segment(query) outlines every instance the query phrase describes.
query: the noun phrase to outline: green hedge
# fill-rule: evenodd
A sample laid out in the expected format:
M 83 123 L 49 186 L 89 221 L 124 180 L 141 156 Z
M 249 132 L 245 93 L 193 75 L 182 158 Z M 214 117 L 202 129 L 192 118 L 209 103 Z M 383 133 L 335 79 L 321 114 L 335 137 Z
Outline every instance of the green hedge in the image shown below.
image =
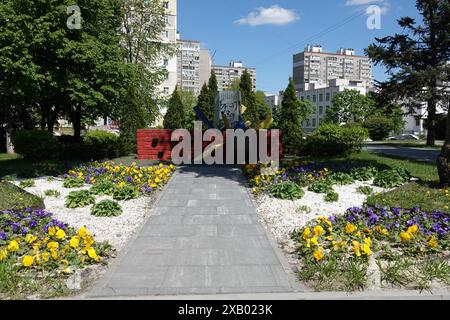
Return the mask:
M 44 160 L 53 159 L 57 158 L 59 154 L 58 141 L 56 137 L 51 133 L 47 131 L 39 130 L 22 130 L 16 134 L 13 138 L 13 143 L 15 148 L 15 152 L 23 156 L 23 158 L 31 160 Z

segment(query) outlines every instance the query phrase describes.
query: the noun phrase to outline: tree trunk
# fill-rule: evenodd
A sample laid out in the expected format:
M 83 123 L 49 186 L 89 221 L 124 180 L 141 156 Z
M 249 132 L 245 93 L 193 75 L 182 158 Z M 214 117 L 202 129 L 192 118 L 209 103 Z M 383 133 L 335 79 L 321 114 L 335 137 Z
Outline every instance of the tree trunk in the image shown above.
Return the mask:
M 77 105 L 72 113 L 72 121 L 74 132 L 74 140 L 77 141 L 81 141 L 81 106 Z
M 14 154 L 14 147 L 12 143 L 11 132 L 11 130 L 6 127 L 5 130 L 6 141 L 6 145 L 7 153 L 10 154 Z
M 428 107 L 428 122 L 427 120 L 428 125 L 427 144 L 427 146 L 435 146 L 436 134 L 436 102 L 433 98 L 427 101 Z
M 447 116 L 446 133 L 446 137 L 445 142 L 437 161 L 437 165 L 440 182 L 444 187 L 450 186 L 450 107 Z

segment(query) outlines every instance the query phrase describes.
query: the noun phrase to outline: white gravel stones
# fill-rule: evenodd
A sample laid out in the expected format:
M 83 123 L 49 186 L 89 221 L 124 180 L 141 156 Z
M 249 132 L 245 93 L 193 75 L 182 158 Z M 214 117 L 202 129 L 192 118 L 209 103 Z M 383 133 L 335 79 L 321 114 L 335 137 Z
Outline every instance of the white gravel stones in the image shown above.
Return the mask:
M 304 226 L 313 219 L 319 216 L 342 215 L 348 208 L 362 205 L 366 199 L 366 195 L 358 193 L 356 189 L 361 186 L 369 186 L 373 188 L 374 192 L 383 192 L 387 190 L 385 189 L 373 186 L 370 181 L 366 182 L 355 182 L 354 184 L 342 186 L 336 185 L 333 186 L 334 191 L 339 194 L 339 201 L 329 203 L 324 201 L 325 194 L 320 194 L 311 192 L 304 188 L 305 194 L 303 198 L 295 201 L 277 199 L 268 195 L 264 195 L 256 199 L 258 215 L 266 227 L 274 236 L 279 243 L 285 243 L 289 242 L 291 233 L 296 229 Z M 310 209 L 306 211 L 296 210 L 301 206 L 305 206 Z
M 150 213 L 150 209 L 156 195 L 148 196 L 144 196 L 134 200 L 124 201 L 116 201 L 121 205 L 123 212 L 119 217 L 96 217 L 90 214 L 92 206 L 81 208 L 70 209 L 65 207 L 65 197 L 72 191 L 86 189 L 90 189 L 89 185 L 79 188 L 68 189 L 63 187 L 63 179 L 56 178 L 52 181 L 47 181 L 47 178 L 39 178 L 34 180 L 36 184 L 32 187 L 27 188 L 24 190 L 39 196 L 44 196 L 45 191 L 51 189 L 59 191 L 62 194 L 57 198 L 45 196 L 44 200 L 46 211 L 53 212 L 53 217 L 68 224 L 72 227 L 77 228 L 84 226 L 93 234 L 96 241 L 100 242 L 107 241 L 118 251 L 123 248 L 129 238 L 142 224 L 146 216 Z M 113 198 L 109 196 L 95 196 L 97 203 L 102 200 Z M 18 185 L 20 181 L 13 182 Z

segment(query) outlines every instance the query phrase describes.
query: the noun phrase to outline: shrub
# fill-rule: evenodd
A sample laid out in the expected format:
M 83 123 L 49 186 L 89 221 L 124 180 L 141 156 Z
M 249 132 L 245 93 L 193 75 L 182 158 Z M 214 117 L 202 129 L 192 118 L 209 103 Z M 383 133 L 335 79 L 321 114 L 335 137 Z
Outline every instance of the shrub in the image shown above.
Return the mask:
M 368 118 L 363 122 L 363 127 L 367 129 L 369 134 L 370 139 L 376 141 L 385 140 L 389 135 L 395 128 L 394 122 L 390 119 L 384 116 L 372 116 Z
M 113 199 L 118 200 L 129 200 L 138 198 L 139 194 L 138 190 L 134 187 L 130 185 L 124 185 L 126 186 L 116 188 L 113 193 Z
M 337 172 L 330 175 L 329 179 L 332 183 L 341 185 L 345 185 L 352 184 L 354 181 L 353 177 L 349 174 L 348 174 L 341 172 Z
M 22 189 L 31 187 L 35 185 L 35 184 L 34 180 L 24 180 L 19 183 L 19 187 L 22 188 Z
M 53 134 L 47 131 L 37 130 L 22 130 L 13 137 L 13 142 L 15 149 L 17 153 L 23 156 L 23 158 L 36 161 L 37 160 L 45 160 L 57 158 L 58 154 L 58 142 L 57 138 L 53 136 Z
M 96 204 L 95 204 L 91 210 L 91 214 L 98 217 L 114 217 L 118 216 L 122 214 L 122 209 L 120 205 L 116 202 L 111 200 L 104 200 L 100 202 Z
M 373 190 L 374 189 L 368 186 L 361 186 L 359 187 L 358 187 L 356 191 L 359 193 L 363 194 L 368 196 L 372 194 Z
M 60 192 L 56 190 L 51 189 L 49 190 L 45 190 L 44 193 L 45 196 L 57 198 L 60 196 Z
M 66 207 L 69 208 L 75 208 L 84 207 L 95 203 L 95 199 L 90 193 L 88 190 L 81 190 L 79 191 L 74 191 L 70 192 L 68 196 L 66 198 Z
M 91 158 L 96 159 L 113 158 L 119 156 L 118 137 L 114 133 L 98 130 L 94 131 L 89 131 L 83 140 L 86 145 L 91 148 L 92 148 L 93 153 Z
M 347 126 L 342 126 L 331 124 L 323 124 L 314 133 L 307 138 L 303 150 L 303 152 L 310 155 L 322 156 L 346 155 L 353 152 L 357 152 L 361 150 L 364 142 L 368 136 L 367 130 L 357 125 Z
M 115 187 L 112 181 L 104 180 L 99 182 L 98 182 L 93 185 L 90 190 L 91 193 L 97 195 L 113 195 Z
M 316 181 L 308 187 L 308 190 L 317 193 L 328 193 L 333 191 L 332 184 L 328 181 Z
M 84 180 L 79 178 L 75 178 L 71 177 L 64 180 L 63 184 L 64 188 L 78 188 L 83 186 L 84 184 Z
M 356 180 L 361 181 L 366 181 L 370 180 L 375 176 L 378 171 L 376 168 L 372 167 L 365 167 L 363 168 L 356 168 L 352 169 L 350 173 L 352 177 Z
M 337 202 L 339 198 L 339 194 L 333 191 L 329 192 L 328 192 L 324 198 L 325 201 L 328 202 Z
M 402 168 L 396 168 L 398 169 L 386 170 L 382 171 L 377 174 L 374 180 L 374 185 L 379 187 L 386 188 L 392 188 L 397 187 L 402 185 L 410 180 L 410 175 L 408 171 Z
M 276 198 L 282 199 L 285 200 L 293 200 L 300 199 L 304 196 L 304 192 L 296 183 L 292 182 L 283 182 L 273 186 L 271 190 L 271 194 Z

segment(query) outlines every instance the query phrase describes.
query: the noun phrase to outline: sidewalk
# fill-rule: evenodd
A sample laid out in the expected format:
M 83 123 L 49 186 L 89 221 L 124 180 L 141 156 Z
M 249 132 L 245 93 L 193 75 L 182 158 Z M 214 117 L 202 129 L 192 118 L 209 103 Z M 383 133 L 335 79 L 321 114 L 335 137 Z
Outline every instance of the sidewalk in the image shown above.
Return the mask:
M 109 271 L 87 295 L 91 298 L 137 297 L 159 295 L 206 294 L 291 293 L 301 290 L 283 257 L 258 220 L 255 208 L 244 185 L 244 178 L 239 169 L 225 166 L 186 166 L 177 171 L 157 202 L 150 217 L 137 236 L 112 265 Z

